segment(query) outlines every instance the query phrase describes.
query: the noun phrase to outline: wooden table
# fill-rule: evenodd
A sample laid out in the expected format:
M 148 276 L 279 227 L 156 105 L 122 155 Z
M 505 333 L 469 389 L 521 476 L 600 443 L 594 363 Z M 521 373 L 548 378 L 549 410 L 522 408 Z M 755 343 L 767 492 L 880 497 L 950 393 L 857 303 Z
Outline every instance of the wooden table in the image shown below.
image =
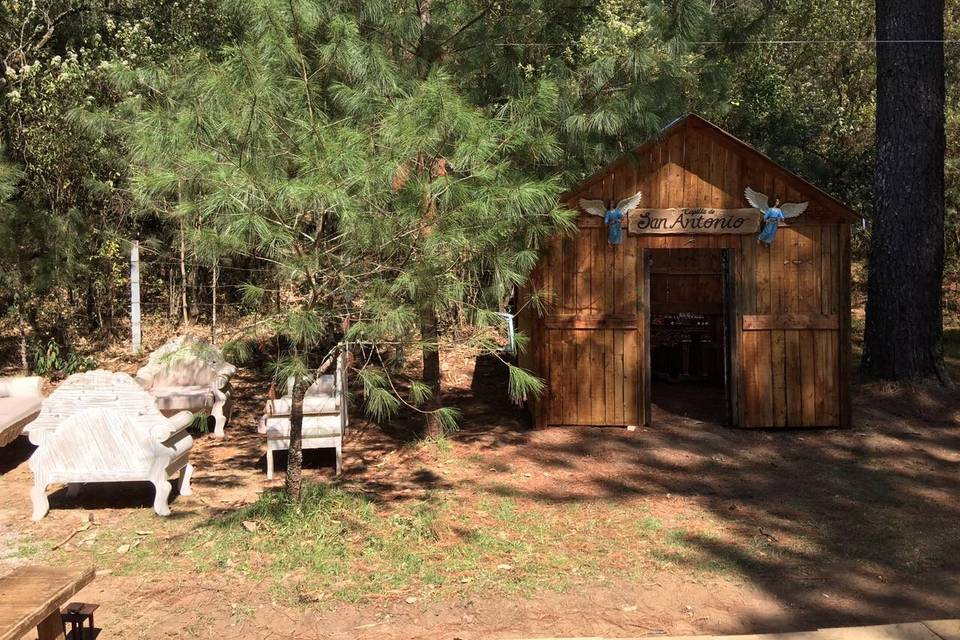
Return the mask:
M 37 566 L 19 566 L 7 575 L 0 577 L 0 640 L 18 640 L 36 626 L 40 640 L 63 639 L 63 627 L 60 616 L 60 609 L 69 599 L 94 578 L 94 568 L 80 569 Z

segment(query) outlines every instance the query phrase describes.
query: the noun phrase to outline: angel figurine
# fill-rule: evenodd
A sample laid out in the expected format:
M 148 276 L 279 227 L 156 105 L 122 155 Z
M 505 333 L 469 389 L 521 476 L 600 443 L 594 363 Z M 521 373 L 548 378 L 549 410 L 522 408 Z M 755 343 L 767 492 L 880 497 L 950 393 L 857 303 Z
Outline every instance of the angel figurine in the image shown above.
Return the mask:
M 580 199 L 579 204 L 587 213 L 602 217 L 608 230 L 608 243 L 612 245 L 619 245 L 622 241 L 622 229 L 621 224 L 624 217 L 638 205 L 642 194 L 639 192 L 618 202 L 615 207 L 608 209 L 604 201 L 597 199 Z
M 786 219 L 797 217 L 807 209 L 809 202 L 793 203 L 781 203 L 779 196 L 775 195 L 771 207 L 767 195 L 752 190 L 748 185 L 744 192 L 745 197 L 751 206 L 759 210 L 763 215 L 764 225 L 758 237 L 758 242 L 769 248 L 773 242 L 780 222 Z

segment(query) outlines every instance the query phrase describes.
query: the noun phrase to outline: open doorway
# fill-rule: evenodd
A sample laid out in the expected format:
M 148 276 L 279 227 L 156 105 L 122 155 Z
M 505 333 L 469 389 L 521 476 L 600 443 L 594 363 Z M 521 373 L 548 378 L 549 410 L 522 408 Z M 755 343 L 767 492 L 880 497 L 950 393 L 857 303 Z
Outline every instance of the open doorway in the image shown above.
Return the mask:
M 730 355 L 729 323 L 730 287 L 728 251 L 723 249 L 652 249 L 647 251 L 650 299 L 649 314 L 650 400 L 654 414 L 661 412 L 719 424 L 730 424 L 732 387 L 728 378 Z

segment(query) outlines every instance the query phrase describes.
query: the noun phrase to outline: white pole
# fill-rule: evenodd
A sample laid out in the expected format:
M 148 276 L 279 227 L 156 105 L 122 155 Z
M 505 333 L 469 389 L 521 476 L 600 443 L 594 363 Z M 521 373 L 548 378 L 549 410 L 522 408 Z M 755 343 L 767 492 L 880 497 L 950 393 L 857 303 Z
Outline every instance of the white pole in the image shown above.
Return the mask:
M 134 354 L 139 354 L 141 350 L 141 321 L 140 298 L 139 255 L 139 240 L 134 240 L 131 249 L 130 262 L 131 304 L 131 315 L 132 349 Z

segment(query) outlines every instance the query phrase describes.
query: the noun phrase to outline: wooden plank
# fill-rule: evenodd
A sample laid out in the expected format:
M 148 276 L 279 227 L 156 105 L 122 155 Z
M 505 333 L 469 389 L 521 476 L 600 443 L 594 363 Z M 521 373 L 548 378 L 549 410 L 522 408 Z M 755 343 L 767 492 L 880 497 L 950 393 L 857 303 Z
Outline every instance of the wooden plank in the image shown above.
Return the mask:
M 574 307 L 574 312 L 583 313 L 590 311 L 591 282 L 590 278 L 591 258 L 590 243 L 592 239 L 589 231 L 581 230 L 576 234 L 575 247 L 576 301 Z
M 816 417 L 816 362 L 815 358 L 816 340 L 816 331 L 807 330 L 799 332 L 800 344 L 800 357 L 802 424 L 808 427 L 817 426 Z
M 580 314 L 551 314 L 544 319 L 545 325 L 548 329 L 635 329 L 638 322 L 637 314 L 606 314 L 582 313 Z
M 743 269 L 743 303 L 739 310 L 743 314 L 753 314 L 757 312 L 757 301 L 760 294 L 759 283 L 757 279 L 758 271 L 757 265 L 762 259 L 767 250 L 760 246 L 752 237 L 743 239 L 742 243 Z
M 661 207 L 680 207 L 685 201 L 686 178 L 685 171 L 689 152 L 688 143 L 684 132 L 680 132 L 671 137 L 668 145 L 669 161 L 666 183 L 666 192 L 665 203 L 661 202 Z
M 604 345 L 603 337 L 604 331 L 600 330 L 586 330 L 590 355 L 589 359 L 591 372 L 590 425 L 605 425 L 605 404 L 606 390 L 605 386 L 604 355 L 603 349 Z
M 798 277 L 798 296 L 797 311 L 803 313 L 816 312 L 818 307 L 815 266 L 814 261 L 817 243 L 813 236 L 817 230 L 816 226 L 794 228 L 798 238 L 798 257 L 799 263 L 797 267 Z
M 561 390 L 566 375 L 568 375 L 568 370 L 564 363 L 565 358 L 562 332 L 556 331 L 545 331 L 547 338 L 545 347 L 549 355 L 549 388 L 545 396 L 547 403 L 547 424 L 562 424 L 564 420 L 564 395 Z
M 757 348 L 757 392 L 759 397 L 762 417 L 762 426 L 766 427 L 775 424 L 774 409 L 772 363 L 772 332 L 756 332 Z
M 837 310 L 831 306 L 829 286 L 830 287 L 832 271 L 834 267 L 833 262 L 833 256 L 831 239 L 835 236 L 832 225 L 824 225 L 821 227 L 819 252 L 820 260 L 820 287 L 819 291 L 820 295 L 820 305 L 821 313 L 836 313 Z
M 0 620 L 0 640 L 18 640 L 38 626 L 53 614 L 58 614 L 60 607 L 75 594 L 94 579 L 94 568 L 80 569 L 27 565 L 14 568 L 12 572 L 0 578 Z
M 830 380 L 834 365 L 830 360 L 830 348 L 829 343 L 831 335 L 831 331 L 814 331 L 815 383 L 816 387 L 815 408 L 815 425 L 820 426 L 831 426 L 827 420 L 828 412 L 827 404 L 830 400 Z
M 757 248 L 761 251 L 764 250 L 769 251 L 770 269 L 770 283 L 771 307 L 770 312 L 775 315 L 788 312 L 786 297 L 784 293 L 786 284 L 786 253 L 784 240 L 782 236 L 777 238 L 769 249 Z
M 638 301 L 637 261 L 639 254 L 636 238 L 626 237 L 622 246 L 623 260 L 622 272 L 623 280 L 622 299 L 620 312 L 626 314 L 635 314 L 641 311 Z
M 785 380 L 787 411 L 787 426 L 793 427 L 802 426 L 802 386 L 799 330 L 786 330 L 785 335 L 786 350 L 785 373 Z
M 773 426 L 782 427 L 787 425 L 786 379 L 785 375 L 786 365 L 786 342 L 785 331 L 775 329 L 771 334 L 771 372 L 773 404 Z
M 641 400 L 640 381 L 643 373 L 638 365 L 639 346 L 638 341 L 640 331 L 628 331 L 623 333 L 624 339 L 624 422 L 629 425 L 636 425 L 641 423 L 641 410 L 638 404 Z
M 742 330 L 747 331 L 764 331 L 777 329 L 784 330 L 822 330 L 827 329 L 838 330 L 840 326 L 840 316 L 834 315 L 795 313 L 788 314 L 768 315 L 744 315 L 742 319 Z
M 614 408 L 614 422 L 617 424 L 626 424 L 625 420 L 624 401 L 624 332 L 615 330 L 612 331 L 613 339 L 613 385 L 614 391 L 612 399 Z
M 563 380 L 560 386 L 562 393 L 562 414 L 563 418 L 560 424 L 577 424 L 579 415 L 579 391 L 582 382 L 577 374 L 577 348 L 575 332 L 568 330 L 557 332 L 562 337 L 564 360 L 564 369 Z
M 742 336 L 742 355 L 745 364 L 743 382 L 745 390 L 745 401 L 744 405 L 745 419 L 745 427 L 758 427 L 763 426 L 758 393 L 757 372 L 757 334 L 745 333 Z

